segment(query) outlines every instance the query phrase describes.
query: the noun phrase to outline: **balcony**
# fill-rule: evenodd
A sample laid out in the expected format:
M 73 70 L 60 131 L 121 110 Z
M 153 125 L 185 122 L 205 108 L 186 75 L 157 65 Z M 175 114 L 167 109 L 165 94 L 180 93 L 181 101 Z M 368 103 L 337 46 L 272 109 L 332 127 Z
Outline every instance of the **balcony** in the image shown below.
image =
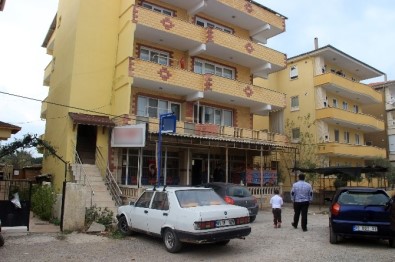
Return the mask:
M 176 134 L 181 136 L 199 138 L 197 137 L 214 138 L 217 140 L 238 141 L 252 143 L 266 143 L 275 144 L 280 146 L 284 146 L 288 144 L 288 140 L 286 136 L 261 130 L 256 130 L 245 128 L 237 127 L 221 126 L 213 124 L 200 124 L 189 122 L 177 121 L 176 126 Z M 148 131 L 155 133 L 159 132 L 159 119 L 157 118 L 135 116 L 137 117 L 132 117 L 128 124 L 135 124 L 148 123 Z
M 226 23 L 235 25 L 241 28 L 248 30 L 251 38 L 262 43 L 266 43 L 267 39 L 275 36 L 285 31 L 285 17 L 279 14 L 269 10 L 257 4 L 246 1 L 213 0 L 210 1 L 198 0 L 163 0 L 161 1 L 182 8 L 191 16 L 195 15 L 199 13 L 203 13 Z
M 46 102 L 47 98 L 46 98 L 42 101 L 41 105 L 41 109 L 40 118 L 42 119 L 46 119 L 47 109 L 47 104 Z
M 267 115 L 268 112 L 274 110 L 282 110 L 285 106 L 285 94 L 260 87 L 225 78 L 209 74 L 204 75 L 174 67 L 166 66 L 155 63 L 134 58 L 129 58 L 129 76 L 133 77 L 133 86 L 180 96 L 184 97 L 188 101 L 192 101 L 205 98 L 210 100 L 228 104 L 250 108 L 250 112 L 259 115 Z
M 333 125 L 337 125 L 354 129 L 358 129 L 364 132 L 373 132 L 384 131 L 385 127 L 384 121 L 375 118 L 375 117 L 368 115 L 359 113 L 355 113 L 337 108 L 322 108 L 316 110 L 316 119 L 321 120 L 329 124 Z
M 326 143 L 318 144 L 318 154 L 325 155 L 331 157 L 339 157 L 358 158 L 367 159 L 382 158 L 386 158 L 386 151 L 385 149 L 372 146 L 358 145 L 345 144 L 330 142 Z
M 369 86 L 358 82 L 353 81 L 344 77 L 331 73 L 325 73 L 314 77 L 314 87 L 323 87 L 328 93 L 328 91 L 339 96 L 348 98 L 363 104 L 374 104 L 381 103 L 383 99 L 381 94 Z
M 47 66 L 44 71 L 44 76 L 43 85 L 46 86 L 50 86 L 50 79 L 52 74 L 54 70 L 54 66 L 55 62 L 54 59 L 52 59 Z
M 286 61 L 286 56 L 279 52 L 259 44 L 254 43 L 248 39 L 244 39 L 222 31 L 210 28 L 204 28 L 183 20 L 173 17 L 168 16 L 139 7 L 135 6 L 133 20 L 136 24 L 135 34 L 136 38 L 180 50 L 188 50 L 189 56 L 196 56 L 202 53 L 225 60 L 233 64 L 237 61 L 237 63 L 250 69 L 251 73 L 257 76 L 265 77 L 269 74 L 285 67 Z

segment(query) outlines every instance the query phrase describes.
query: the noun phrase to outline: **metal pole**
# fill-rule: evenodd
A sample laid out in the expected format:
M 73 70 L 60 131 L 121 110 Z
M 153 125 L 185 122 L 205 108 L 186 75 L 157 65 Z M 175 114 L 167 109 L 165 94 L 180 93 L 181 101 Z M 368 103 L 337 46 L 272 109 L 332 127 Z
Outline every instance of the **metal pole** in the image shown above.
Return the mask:
M 158 172 L 157 177 L 157 183 L 158 187 L 160 186 L 160 182 L 161 168 L 161 158 L 162 154 L 161 149 L 162 139 L 162 135 L 161 130 L 159 130 L 159 134 L 158 151 L 158 159 L 157 164 L 158 162 L 158 169 L 157 167 Z

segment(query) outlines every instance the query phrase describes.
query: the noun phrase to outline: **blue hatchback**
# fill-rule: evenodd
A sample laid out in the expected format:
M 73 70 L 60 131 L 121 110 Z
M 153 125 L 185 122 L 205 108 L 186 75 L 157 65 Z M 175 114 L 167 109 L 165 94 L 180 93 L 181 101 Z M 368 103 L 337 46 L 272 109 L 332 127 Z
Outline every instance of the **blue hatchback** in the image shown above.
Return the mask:
M 344 187 L 337 190 L 332 200 L 329 217 L 330 243 L 335 244 L 339 242 L 343 238 L 359 237 L 379 239 L 389 240 L 389 246 L 395 248 L 395 232 L 391 231 L 390 224 L 390 198 L 384 189 L 357 187 Z

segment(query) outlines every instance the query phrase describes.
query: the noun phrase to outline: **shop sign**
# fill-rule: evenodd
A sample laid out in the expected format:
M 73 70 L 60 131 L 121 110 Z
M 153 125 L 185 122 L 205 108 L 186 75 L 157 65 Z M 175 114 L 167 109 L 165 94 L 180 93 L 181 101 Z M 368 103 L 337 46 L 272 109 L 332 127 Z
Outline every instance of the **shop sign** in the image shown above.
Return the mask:
M 138 124 L 136 125 L 118 126 L 113 128 L 112 132 L 111 141 L 111 146 L 114 147 L 145 147 L 145 143 L 146 137 L 145 138 L 146 130 L 146 124 Z

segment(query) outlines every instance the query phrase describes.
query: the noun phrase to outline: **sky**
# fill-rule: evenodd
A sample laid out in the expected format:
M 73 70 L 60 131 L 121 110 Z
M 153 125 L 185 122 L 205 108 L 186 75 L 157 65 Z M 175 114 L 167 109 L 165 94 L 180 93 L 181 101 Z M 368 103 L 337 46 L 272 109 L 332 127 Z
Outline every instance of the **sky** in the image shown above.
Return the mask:
M 284 53 L 291 57 L 314 50 L 314 37 L 318 38 L 319 46 L 331 45 L 357 59 L 387 74 L 387 80 L 395 80 L 395 61 L 393 52 L 395 44 L 395 0 L 330 0 L 326 1 L 308 0 L 254 0 L 286 17 L 286 32 L 268 40 L 267 46 Z M 4 94 L 8 93 L 40 100 L 46 99 L 49 87 L 43 86 L 44 69 L 51 60 L 51 56 L 47 55 L 45 48 L 41 47 L 46 34 L 57 10 L 58 0 L 7 0 L 4 11 L 0 13 L 0 121 L 22 127 L 21 131 L 6 141 L 0 142 L 0 146 L 21 138 L 27 134 L 43 135 L 45 128 L 45 121 L 40 119 L 41 106 L 40 102 Z M 375 82 L 384 81 L 382 77 L 368 82 Z M 32 153 L 37 155 L 33 149 Z

